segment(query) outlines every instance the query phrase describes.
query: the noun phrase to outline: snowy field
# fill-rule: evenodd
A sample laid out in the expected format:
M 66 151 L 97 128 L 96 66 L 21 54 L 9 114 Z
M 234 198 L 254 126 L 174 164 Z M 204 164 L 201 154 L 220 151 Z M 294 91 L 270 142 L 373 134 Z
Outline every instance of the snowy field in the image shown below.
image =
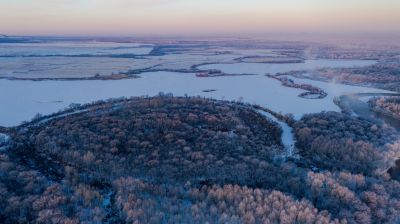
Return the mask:
M 89 42 L 55 42 L 33 43 L 0 43 L 0 57 L 18 57 L 25 56 L 23 57 L 34 56 L 68 56 L 91 55 L 99 56 L 108 55 L 133 54 L 134 55 L 145 55 L 149 53 L 154 48 L 151 46 L 138 43 L 124 43 L 102 42 L 91 41 Z

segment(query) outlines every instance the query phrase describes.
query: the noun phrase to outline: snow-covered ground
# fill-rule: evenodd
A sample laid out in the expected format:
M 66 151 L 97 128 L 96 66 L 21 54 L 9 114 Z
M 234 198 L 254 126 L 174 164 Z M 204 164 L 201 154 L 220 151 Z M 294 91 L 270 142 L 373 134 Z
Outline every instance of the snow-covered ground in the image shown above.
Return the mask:
M 145 58 L 130 58 L 108 57 L 94 57 L 92 54 L 84 57 L 68 57 L 62 56 L 40 57 L 0 57 L 0 77 L 11 78 L 9 77 L 18 78 L 32 79 L 45 78 L 73 78 L 92 77 L 96 75 L 108 75 L 128 72 L 130 70 L 139 70 L 154 67 L 161 70 L 182 69 L 189 70 L 193 65 L 216 62 L 223 63 L 233 63 L 235 58 L 243 56 L 234 54 L 208 55 L 208 56 L 186 53 L 182 54 L 174 54 L 159 56 L 149 56 Z
M 214 64 L 206 65 L 199 68 L 206 69 L 216 69 L 221 70 L 226 73 L 233 74 L 238 74 L 247 73 L 265 75 L 263 74 L 269 73 L 272 75 L 279 73 L 291 71 L 296 70 L 314 70 L 319 68 L 323 68 L 327 67 L 332 68 L 341 68 L 357 66 L 366 66 L 371 65 L 376 63 L 376 61 L 368 60 L 332 60 L 321 59 L 317 60 L 307 60 L 303 63 L 246 63 L 224 64 Z
M 10 56 L 14 57 L 27 56 L 39 56 L 56 55 L 65 56 L 88 55 L 94 55 L 98 56 L 107 55 L 130 54 L 139 55 L 144 55 L 149 53 L 153 48 L 152 46 L 138 43 L 123 43 L 105 42 L 89 41 L 81 42 L 71 41 L 69 42 L 66 41 L 62 42 L 54 42 L 32 43 L 0 43 L 0 56 Z
M 0 77 L 4 77 L 9 78 L 9 77 L 33 79 L 38 78 L 73 78 L 92 77 L 98 74 L 101 75 L 110 75 L 113 73 L 117 74 L 120 72 L 126 72 L 132 69 L 141 69 L 153 66 L 157 62 L 132 58 L 119 58 L 97 57 L 74 57 L 54 56 L 52 57 L 0 57 Z

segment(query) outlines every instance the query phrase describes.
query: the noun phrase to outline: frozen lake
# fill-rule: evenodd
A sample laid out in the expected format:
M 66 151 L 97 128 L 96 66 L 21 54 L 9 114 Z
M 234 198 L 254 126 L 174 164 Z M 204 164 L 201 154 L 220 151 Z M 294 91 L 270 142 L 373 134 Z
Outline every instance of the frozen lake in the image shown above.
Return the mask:
M 169 93 L 179 96 L 188 95 L 195 96 L 199 95 L 216 99 L 235 100 L 251 103 L 255 103 L 281 113 L 292 113 L 298 120 L 304 113 L 314 113 L 322 111 L 339 111 L 338 107 L 333 103 L 333 98 L 346 93 L 377 92 L 387 92 L 377 89 L 306 80 L 299 79 L 295 81 L 301 83 L 308 83 L 324 89 L 329 95 L 324 99 L 306 99 L 297 97 L 303 90 L 284 87 L 276 80 L 268 78 L 263 75 L 202 78 L 197 77 L 193 74 L 187 74 L 168 72 L 153 72 L 142 74 L 140 79 L 136 79 L 105 81 L 98 80 L 88 81 L 15 81 L 0 79 L 0 126 L 14 126 L 31 119 L 36 113 L 47 114 L 59 111 L 72 103 L 88 103 L 96 100 L 112 98 L 148 95 L 151 96 L 156 95 L 160 92 Z M 241 69 L 251 72 L 252 66 L 261 66 L 267 69 L 257 72 L 259 74 L 289 71 L 300 64 L 279 64 L 271 65 L 246 63 L 232 66 L 243 66 Z M 215 89 L 216 91 L 207 93 L 202 90 Z M 310 62 L 303 65 L 309 66 Z M 359 65 L 353 61 L 353 65 Z M 269 66 L 275 68 L 269 70 Z

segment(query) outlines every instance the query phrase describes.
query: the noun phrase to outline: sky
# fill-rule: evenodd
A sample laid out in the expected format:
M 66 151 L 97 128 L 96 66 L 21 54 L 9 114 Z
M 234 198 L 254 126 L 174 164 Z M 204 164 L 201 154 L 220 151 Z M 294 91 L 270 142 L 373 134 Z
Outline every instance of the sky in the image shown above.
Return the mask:
M 0 33 L 11 35 L 73 35 L 77 36 L 94 35 L 122 35 L 126 36 L 141 35 L 220 35 L 229 34 L 245 35 L 269 33 L 286 33 L 339 32 L 400 33 L 400 0 L 0 0 Z

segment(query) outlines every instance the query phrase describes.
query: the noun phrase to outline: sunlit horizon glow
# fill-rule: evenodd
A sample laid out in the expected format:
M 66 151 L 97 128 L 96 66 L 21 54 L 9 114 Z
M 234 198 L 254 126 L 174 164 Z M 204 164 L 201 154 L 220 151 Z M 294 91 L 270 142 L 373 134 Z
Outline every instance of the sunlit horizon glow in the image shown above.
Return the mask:
M 400 0 L 337 0 L 333 1 L 323 0 L 282 0 L 278 1 L 264 0 L 132 0 L 0 0 L 0 33 L 15 35 L 180 35 L 203 34 L 258 34 L 276 32 L 359 32 L 382 33 L 400 33 Z

